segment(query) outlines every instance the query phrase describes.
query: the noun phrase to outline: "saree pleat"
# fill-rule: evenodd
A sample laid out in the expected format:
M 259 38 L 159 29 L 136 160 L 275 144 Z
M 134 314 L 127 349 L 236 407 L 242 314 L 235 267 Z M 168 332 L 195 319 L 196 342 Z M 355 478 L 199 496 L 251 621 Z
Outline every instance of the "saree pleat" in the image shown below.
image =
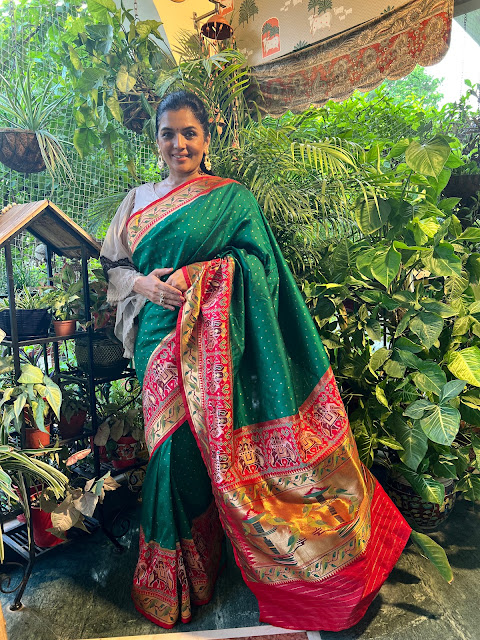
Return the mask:
M 285 628 L 339 630 L 352 626 L 360 619 L 397 560 L 411 532 L 407 524 L 360 460 L 331 368 L 312 319 L 271 232 L 252 195 L 242 185 L 216 177 L 205 177 L 190 181 L 130 218 L 127 229 L 135 266 L 145 274 L 158 267 L 182 268 L 188 285 L 184 304 L 178 314 L 148 302 L 142 311 L 135 355 L 138 375 L 142 382 L 147 445 L 152 455 L 146 479 L 139 560 L 133 590 L 135 604 L 142 613 L 162 626 L 172 626 L 177 618 L 189 621 L 192 603 L 205 602 L 211 595 L 220 557 L 221 525 L 229 537 L 244 580 L 258 599 L 261 620 Z M 166 572 L 172 579 L 160 583 L 155 575 Z

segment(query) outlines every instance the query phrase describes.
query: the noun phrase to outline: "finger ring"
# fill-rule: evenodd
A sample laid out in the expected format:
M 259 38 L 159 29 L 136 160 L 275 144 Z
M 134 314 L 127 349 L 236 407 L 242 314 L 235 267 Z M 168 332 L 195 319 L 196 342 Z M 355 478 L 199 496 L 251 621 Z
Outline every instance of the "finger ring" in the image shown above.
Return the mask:
M 159 300 L 159 304 L 162 305 L 163 305 L 165 297 L 165 294 L 162 290 L 160 293 Z

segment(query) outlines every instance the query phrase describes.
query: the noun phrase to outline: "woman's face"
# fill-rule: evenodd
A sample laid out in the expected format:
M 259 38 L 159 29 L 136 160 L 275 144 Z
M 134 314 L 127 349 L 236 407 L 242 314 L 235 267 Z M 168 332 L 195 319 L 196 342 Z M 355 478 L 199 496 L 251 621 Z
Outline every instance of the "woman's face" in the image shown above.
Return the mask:
M 189 108 L 167 111 L 161 116 L 157 141 L 160 152 L 173 175 L 193 175 L 198 172 L 204 154 L 208 149 L 210 135 L 206 138 L 201 124 Z

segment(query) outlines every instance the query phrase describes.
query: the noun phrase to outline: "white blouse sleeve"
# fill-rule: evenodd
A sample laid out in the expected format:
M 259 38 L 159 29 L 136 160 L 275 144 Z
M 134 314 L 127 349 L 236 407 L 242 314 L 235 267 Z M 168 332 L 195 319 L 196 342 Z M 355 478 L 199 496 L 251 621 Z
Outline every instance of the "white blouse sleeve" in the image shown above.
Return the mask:
M 125 198 L 118 209 L 110 225 L 101 249 L 100 258 L 108 278 L 107 301 L 117 308 L 114 334 L 124 345 L 124 357 L 132 358 L 137 330 L 135 320 L 146 302 L 145 296 L 133 292 L 134 283 L 142 274 L 137 271 L 132 261 L 132 254 L 127 242 L 126 231 L 126 223 L 134 208 L 136 189 L 132 189 Z

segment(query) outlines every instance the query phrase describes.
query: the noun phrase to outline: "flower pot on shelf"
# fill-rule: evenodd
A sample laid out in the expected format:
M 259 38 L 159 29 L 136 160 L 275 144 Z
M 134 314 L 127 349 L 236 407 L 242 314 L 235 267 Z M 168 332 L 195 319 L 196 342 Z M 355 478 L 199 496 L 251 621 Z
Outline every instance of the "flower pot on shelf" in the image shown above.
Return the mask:
M 25 427 L 25 448 L 30 449 L 38 449 L 50 446 L 50 425 L 45 425 L 46 432 L 41 431 L 38 429 L 27 427 Z
M 445 497 L 443 503 L 439 504 L 425 501 L 419 496 L 404 477 L 396 475 L 387 477 L 385 489 L 389 496 L 410 525 L 415 529 L 427 533 L 437 530 L 446 520 L 453 509 L 456 499 L 456 482 L 452 479 L 443 479 L 435 478 L 445 486 Z
M 123 346 L 118 340 L 110 338 L 104 334 L 97 334 L 92 337 L 93 345 L 93 372 L 96 377 L 108 377 L 120 374 L 124 370 L 128 363 L 128 359 L 123 357 Z M 88 335 L 76 337 L 75 344 L 75 351 L 78 367 L 87 373 L 89 369 L 88 346 Z
M 136 460 L 136 450 L 137 440 L 131 436 L 122 436 L 117 442 L 117 446 L 115 451 L 116 457 L 111 460 L 115 469 L 122 469 L 133 465 Z
M 82 430 L 85 423 L 87 412 L 83 410 L 75 414 L 76 415 L 71 416 L 70 420 L 66 419 L 65 415 L 61 414 L 58 426 L 60 433 L 61 437 L 65 439 L 71 438 L 77 436 Z
M 34 542 L 38 547 L 47 548 L 56 546 L 64 541 L 46 530 L 52 528 L 52 523 L 51 514 L 41 509 L 37 506 L 32 504 L 30 509 Z M 39 496 L 42 491 L 42 485 L 30 486 L 29 490 L 31 502 L 35 501 Z M 19 522 L 26 523 L 25 514 L 21 514 L 16 517 Z M 19 489 L 15 487 L 15 492 L 21 497 Z
M 54 320 L 53 323 L 55 335 L 59 337 L 66 337 L 70 336 L 74 334 L 76 329 L 76 320 L 73 319 L 69 320 Z
M 51 318 L 48 309 L 16 309 L 16 315 L 18 335 L 19 340 L 24 340 L 42 337 L 47 337 L 51 321 Z M 10 309 L 5 309 L 0 312 L 0 328 L 4 330 L 7 338 L 11 338 L 11 328 Z
M 46 167 L 41 152 L 35 131 L 10 128 L 2 128 L 0 131 L 0 162 L 6 166 L 19 172 L 27 174 L 40 172 L 45 170 Z

